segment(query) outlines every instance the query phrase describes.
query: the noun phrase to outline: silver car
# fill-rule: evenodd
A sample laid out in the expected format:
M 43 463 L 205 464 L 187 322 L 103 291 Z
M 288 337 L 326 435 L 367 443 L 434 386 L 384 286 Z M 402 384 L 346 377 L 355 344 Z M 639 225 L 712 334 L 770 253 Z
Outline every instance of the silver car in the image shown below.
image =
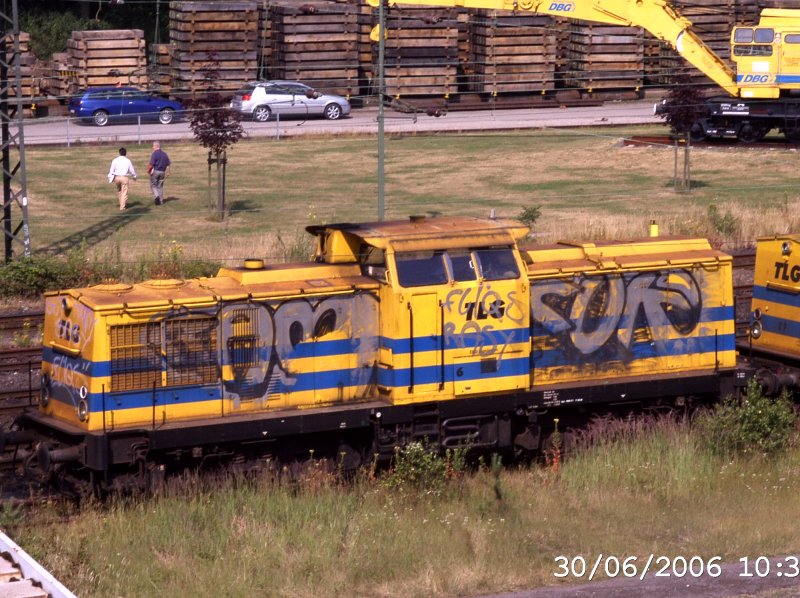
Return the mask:
M 351 105 L 345 97 L 323 94 L 304 84 L 293 81 L 272 80 L 272 81 L 248 83 L 233 95 L 230 108 L 252 116 L 255 121 L 266 122 L 273 115 L 301 117 L 314 116 L 322 116 L 327 119 L 336 120 L 350 113 Z

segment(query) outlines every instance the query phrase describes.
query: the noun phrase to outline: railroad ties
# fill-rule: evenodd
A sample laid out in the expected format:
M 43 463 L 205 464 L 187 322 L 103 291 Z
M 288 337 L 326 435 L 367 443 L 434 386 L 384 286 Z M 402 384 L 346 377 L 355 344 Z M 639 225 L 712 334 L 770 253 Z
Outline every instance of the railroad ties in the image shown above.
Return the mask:
M 62 584 L 4 533 L 0 532 L 0 598 L 75 598 L 75 595 Z
M 299 4 L 293 0 L 272 0 L 262 18 L 265 58 L 265 78 L 299 80 L 323 92 L 350 97 L 360 94 L 359 61 L 359 5 L 353 4 L 322 2 L 306 2 Z
M 524 92 L 535 94 L 541 97 L 555 89 L 556 71 L 558 60 L 556 21 L 554 17 L 516 12 L 492 10 L 478 10 L 468 21 L 471 57 L 463 62 L 467 89 L 474 92 L 497 94 Z
M 3 346 L 7 348 L 0 349 L 0 419 L 10 418 L 27 406 L 33 404 L 38 400 L 42 351 L 39 335 L 43 322 L 44 312 L 26 312 L 24 313 L 11 313 L 0 316 L 0 333 L 3 337 Z M 24 344 L 29 346 L 20 346 L 20 343 Z M 17 346 L 9 348 L 12 344 Z
M 145 86 L 147 82 L 146 63 L 146 54 L 144 34 L 143 30 L 98 30 L 94 31 L 74 31 L 67 43 L 70 64 L 77 74 L 76 82 L 81 87 L 105 85 Z
M 173 92 L 185 99 L 195 99 L 205 95 L 211 87 L 221 93 L 237 91 L 243 83 L 257 78 L 258 50 L 262 42 L 259 32 L 259 3 L 250 1 L 210 2 L 170 2 L 170 59 Z

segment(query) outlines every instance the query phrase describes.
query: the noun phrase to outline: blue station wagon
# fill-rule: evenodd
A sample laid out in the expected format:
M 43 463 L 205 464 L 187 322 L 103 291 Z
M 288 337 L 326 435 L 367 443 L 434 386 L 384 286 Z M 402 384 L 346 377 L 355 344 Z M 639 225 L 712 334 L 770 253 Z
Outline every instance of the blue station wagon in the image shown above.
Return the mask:
M 185 108 L 180 102 L 168 99 L 153 92 L 141 90 L 133 87 L 109 87 L 90 87 L 79 94 L 72 97 L 69 102 L 69 114 L 86 122 L 92 122 L 99 127 L 113 122 L 132 121 L 157 121 L 163 124 L 169 124 L 184 114 Z

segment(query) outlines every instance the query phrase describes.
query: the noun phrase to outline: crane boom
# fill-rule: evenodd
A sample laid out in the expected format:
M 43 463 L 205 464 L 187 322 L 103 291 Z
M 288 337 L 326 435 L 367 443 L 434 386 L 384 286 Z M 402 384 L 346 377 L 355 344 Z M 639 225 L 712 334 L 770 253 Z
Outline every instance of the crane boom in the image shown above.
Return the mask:
M 388 2 L 389 6 L 400 5 L 498 10 L 535 13 L 614 25 L 641 27 L 658 39 L 668 42 L 676 52 L 722 88 L 729 95 L 706 99 L 707 116 L 698 121 L 691 131 L 695 139 L 709 137 L 735 137 L 745 142 L 757 141 L 774 128 L 780 129 L 791 142 L 800 142 L 800 9 L 763 9 L 758 25 L 735 25 L 731 32 L 731 60 L 736 66 L 734 71 L 701 39 L 692 31 L 692 23 L 671 6 L 668 0 L 366 0 L 371 6 L 378 6 L 381 1 Z

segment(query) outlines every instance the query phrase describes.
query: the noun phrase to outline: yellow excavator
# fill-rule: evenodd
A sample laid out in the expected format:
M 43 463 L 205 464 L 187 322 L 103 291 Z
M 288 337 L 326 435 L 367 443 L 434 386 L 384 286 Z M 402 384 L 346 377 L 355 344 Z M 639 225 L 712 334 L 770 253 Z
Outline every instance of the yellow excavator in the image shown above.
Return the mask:
M 691 137 L 698 140 L 708 137 L 734 137 L 744 142 L 756 142 L 774 128 L 781 129 L 788 140 L 800 143 L 800 9 L 763 9 L 757 26 L 735 26 L 731 34 L 731 59 L 736 67 L 735 72 L 692 31 L 692 23 L 664 0 L 385 0 L 389 6 L 404 5 L 505 10 L 550 15 L 616 25 L 642 27 L 658 39 L 668 42 L 673 49 L 727 92 L 729 96 L 708 98 L 706 116 L 692 126 Z M 379 6 L 380 0 L 366 0 L 372 6 Z

